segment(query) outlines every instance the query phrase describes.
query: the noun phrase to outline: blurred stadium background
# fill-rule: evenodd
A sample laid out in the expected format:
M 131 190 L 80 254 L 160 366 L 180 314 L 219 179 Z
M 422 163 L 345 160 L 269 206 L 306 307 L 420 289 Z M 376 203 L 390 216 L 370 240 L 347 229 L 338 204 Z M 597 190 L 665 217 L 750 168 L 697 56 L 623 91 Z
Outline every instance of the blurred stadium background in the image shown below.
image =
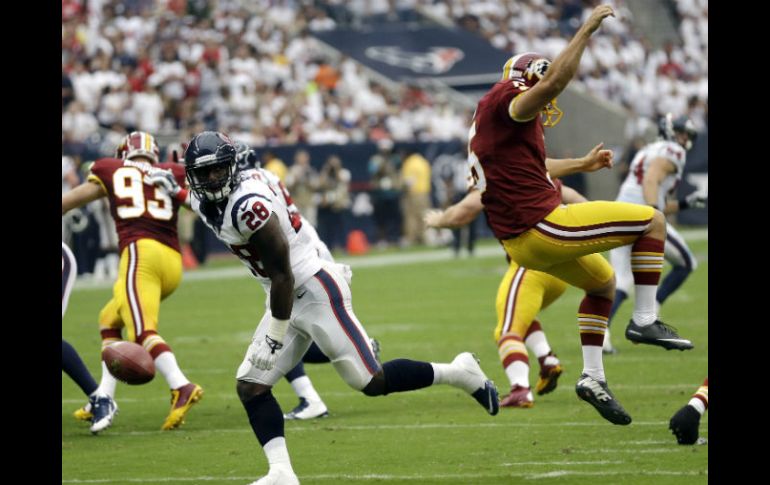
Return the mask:
M 156 134 L 166 160 L 199 130 L 222 130 L 254 147 L 264 165 L 281 175 L 303 211 L 331 247 L 346 250 L 350 231 L 359 230 L 374 247 L 448 243 L 452 235 L 430 233 L 418 238 L 404 238 L 405 200 L 409 191 L 399 173 L 407 157 L 425 158 L 431 165 L 431 206 L 448 206 L 462 189 L 467 131 L 477 99 L 499 78 L 501 66 L 514 53 L 536 50 L 554 59 L 598 1 L 588 0 L 465 1 L 451 0 L 294 1 L 290 0 L 62 0 L 62 191 L 85 178 L 89 161 L 111 154 L 124 133 L 136 129 Z M 614 149 L 618 165 L 614 170 L 570 177 L 564 181 L 593 199 L 614 199 L 626 165 L 639 147 L 655 137 L 657 117 L 666 112 L 690 115 L 700 134 L 690 153 L 679 196 L 708 186 L 708 5 L 706 0 L 612 0 L 617 17 L 605 23 L 585 51 L 578 76 L 558 100 L 565 115 L 560 125 L 548 133 L 549 157 L 580 156 L 599 141 Z M 73 247 L 82 273 L 110 280 L 116 244 L 107 207 L 99 201 L 63 220 L 62 239 Z M 187 213 L 179 222 L 183 241 L 200 262 L 225 249 Z M 707 210 L 689 210 L 671 219 L 681 225 L 707 225 Z M 338 177 L 324 177 L 330 158 L 337 156 L 344 169 Z M 480 222 L 480 236 L 491 235 Z
M 430 205 L 449 206 L 463 190 L 468 125 L 477 100 L 499 77 L 503 62 L 514 53 L 534 50 L 553 58 L 566 44 L 598 0 L 325 0 L 62 0 L 62 192 L 86 179 L 89 162 L 111 154 L 128 130 L 144 130 L 156 135 L 166 160 L 199 130 L 220 130 L 253 146 L 263 164 L 283 178 L 301 209 L 340 258 L 354 267 L 355 312 L 382 345 L 384 359 L 405 356 L 444 362 L 460 350 L 476 351 L 490 377 L 503 389 L 506 381 L 491 336 L 495 318 L 492 300 L 504 268 L 503 256 L 495 240 L 480 241 L 474 258 L 447 261 L 452 252 L 428 251 L 424 246 L 446 246 L 456 234 L 429 232 L 407 239 L 402 226 L 409 216 L 403 166 L 425 160 L 430 164 Z M 708 447 L 680 447 L 666 428 L 669 416 L 696 390 L 708 368 L 708 210 L 690 210 L 671 218 L 683 231 L 702 265 L 665 307 L 665 313 L 697 346 L 692 352 L 671 353 L 614 338 L 620 354 L 604 359 L 615 392 L 635 419 L 631 427 L 609 426 L 573 394 L 582 359 L 573 317 L 581 295 L 572 288 L 540 318 L 566 370 L 557 392 L 537 400 L 533 410 L 507 410 L 491 420 L 453 390 L 439 389 L 372 400 L 349 390 L 328 365 L 308 369 L 332 413 L 330 420 L 286 424 L 294 464 L 303 483 L 508 483 L 522 478 L 569 484 L 598 479 L 617 484 L 694 484 L 708 481 Z M 214 257 L 227 250 L 187 211 L 180 211 L 180 232 L 188 270 L 201 263 L 209 268 L 187 274 L 177 293 L 162 305 L 163 333 L 208 394 L 183 428 L 170 434 L 157 431 L 168 405 L 166 384 L 160 378 L 144 386 L 120 386 L 117 398 L 122 411 L 111 430 L 95 438 L 70 415 L 84 400 L 72 381 L 62 376 L 62 483 L 245 483 L 259 476 L 265 463 L 233 390 L 233 376 L 262 307 L 261 291 L 233 257 Z M 668 111 L 691 116 L 699 132 L 677 195 L 708 189 L 708 5 L 706 0 L 611 0 L 617 14 L 592 39 L 576 78 L 558 99 L 565 118 L 547 135 L 549 157 L 580 156 L 600 141 L 615 150 L 616 169 L 564 180 L 593 199 L 614 199 L 635 151 L 656 136 L 657 117 Z M 80 272 L 61 333 L 80 351 L 89 368 L 98 377 L 100 340 L 95 321 L 115 276 L 117 242 L 107 208 L 100 200 L 62 220 L 62 238 L 74 249 Z M 279 384 L 275 393 L 285 410 L 296 400 L 287 384 Z M 376 256 L 360 258 L 362 234 Z M 336 178 L 328 176 L 335 156 L 344 168 Z M 632 311 L 627 303 L 615 318 L 622 322 Z M 480 238 L 491 238 L 482 220 L 477 221 Z M 708 436 L 708 412 L 700 432 Z

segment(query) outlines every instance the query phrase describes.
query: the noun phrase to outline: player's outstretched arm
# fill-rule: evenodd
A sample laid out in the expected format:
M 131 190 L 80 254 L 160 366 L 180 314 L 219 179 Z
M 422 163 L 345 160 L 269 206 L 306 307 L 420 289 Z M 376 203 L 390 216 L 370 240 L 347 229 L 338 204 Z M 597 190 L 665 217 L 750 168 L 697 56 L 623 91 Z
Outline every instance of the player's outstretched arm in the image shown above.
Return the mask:
M 481 201 L 481 195 L 478 190 L 472 189 L 461 201 L 449 207 L 445 210 L 429 210 L 424 216 L 424 221 L 427 226 L 437 228 L 455 228 L 464 226 L 472 222 L 475 218 L 483 209 L 483 205 Z
M 572 159 L 560 159 L 546 158 L 545 164 L 548 171 L 552 178 L 557 178 L 581 172 L 592 172 L 604 168 L 613 168 L 613 150 L 603 149 L 603 143 L 600 143 L 594 147 L 583 157 Z
M 271 216 L 260 230 L 251 235 L 250 242 L 256 246 L 258 252 L 262 257 L 261 261 L 264 271 L 271 280 L 270 305 L 272 316 L 265 339 L 250 357 L 252 364 L 259 369 L 268 370 L 272 369 L 277 358 L 276 352 L 282 348 L 284 337 L 288 328 L 293 304 L 294 277 L 291 268 L 289 256 L 289 245 L 281 229 L 277 216 Z
M 107 195 L 107 194 L 101 184 L 93 182 L 85 182 L 62 195 L 62 215 L 75 208 L 81 207 L 92 201 Z
M 564 90 L 577 71 L 583 52 L 591 36 L 598 28 L 606 17 L 615 15 L 612 7 L 608 5 L 603 5 L 595 8 L 589 18 L 580 28 L 570 42 L 554 60 L 544 76 L 534 87 L 522 93 L 516 97 L 511 107 L 511 114 L 514 119 L 521 120 L 529 120 L 536 116 L 555 98 Z
M 172 172 L 164 169 L 157 169 L 148 173 L 146 177 L 146 181 L 165 191 L 168 195 L 178 200 L 182 205 L 188 209 L 191 209 L 190 197 L 189 190 L 181 186 L 176 180 Z
M 676 169 L 675 165 L 665 158 L 661 157 L 657 157 L 651 161 L 644 174 L 642 184 L 643 195 L 646 204 L 653 206 L 664 212 L 668 207 L 657 207 L 658 198 L 660 186 L 667 175 L 675 173 Z

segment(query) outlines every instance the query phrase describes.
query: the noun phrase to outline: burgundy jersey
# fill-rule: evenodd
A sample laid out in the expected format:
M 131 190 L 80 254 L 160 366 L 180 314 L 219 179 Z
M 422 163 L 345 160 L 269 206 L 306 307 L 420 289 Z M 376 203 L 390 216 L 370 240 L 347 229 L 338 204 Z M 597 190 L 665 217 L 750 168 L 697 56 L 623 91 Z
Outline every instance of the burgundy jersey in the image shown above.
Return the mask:
M 561 194 L 548 175 L 545 163 L 546 156 L 542 121 L 540 115 L 528 122 L 515 122 L 508 113 L 509 105 L 513 98 L 527 88 L 521 82 L 515 80 L 499 82 L 482 98 L 477 107 L 469 137 L 469 163 L 475 186 L 481 192 L 489 226 L 497 238 L 501 240 L 512 238 L 533 227 L 561 203 Z
M 88 179 L 100 183 L 107 192 L 112 216 L 115 222 L 119 240 L 120 251 L 130 243 L 139 239 L 150 238 L 162 243 L 180 252 L 177 230 L 177 218 L 180 202 L 167 195 L 164 191 L 145 181 L 145 174 L 152 169 L 165 169 L 171 171 L 180 185 L 185 186 L 185 173 L 183 164 L 168 162 L 153 164 L 141 161 L 123 160 L 112 158 L 102 158 L 93 164 Z

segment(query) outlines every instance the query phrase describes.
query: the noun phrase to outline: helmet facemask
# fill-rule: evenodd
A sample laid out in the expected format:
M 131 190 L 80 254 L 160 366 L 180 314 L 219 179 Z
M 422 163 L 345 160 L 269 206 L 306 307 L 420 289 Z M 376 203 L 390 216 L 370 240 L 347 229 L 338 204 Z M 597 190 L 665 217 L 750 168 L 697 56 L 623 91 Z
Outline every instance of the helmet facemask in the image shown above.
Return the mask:
M 234 153 L 220 153 L 205 155 L 196 159 L 195 166 L 186 168 L 186 176 L 190 187 L 194 195 L 201 201 L 218 202 L 227 198 L 232 190 L 235 171 L 235 160 Z

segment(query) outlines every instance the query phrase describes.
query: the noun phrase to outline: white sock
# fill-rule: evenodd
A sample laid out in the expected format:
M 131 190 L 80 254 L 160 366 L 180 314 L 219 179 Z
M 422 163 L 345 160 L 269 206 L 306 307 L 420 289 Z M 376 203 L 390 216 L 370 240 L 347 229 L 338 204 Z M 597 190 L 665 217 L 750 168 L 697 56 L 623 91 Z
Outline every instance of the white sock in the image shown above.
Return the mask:
M 524 387 L 530 387 L 529 382 L 529 365 L 523 362 L 524 361 L 514 361 L 505 368 L 505 372 L 512 386 L 517 385 Z
M 702 416 L 706 409 L 704 404 L 700 399 L 696 398 L 692 398 L 689 402 L 688 404 L 696 409 L 699 413 Z
M 102 361 L 101 363 L 102 369 L 101 381 L 98 387 L 94 393 L 98 395 L 104 396 L 105 395 L 114 398 L 116 388 L 117 380 L 109 371 L 106 364 Z
M 288 451 L 284 437 L 280 436 L 272 439 L 263 446 L 263 450 L 269 463 L 270 468 L 277 467 L 285 468 L 294 473 L 292 468 Z
M 177 389 L 191 382 L 185 377 L 185 376 L 179 367 L 173 353 L 169 351 L 166 351 L 157 356 L 154 361 L 157 370 L 161 373 L 168 383 L 171 389 Z
M 433 385 L 440 384 L 448 384 L 462 389 L 469 393 L 472 393 L 480 387 L 478 383 L 471 382 L 471 380 L 467 378 L 467 374 L 463 370 L 458 368 L 451 364 L 435 363 L 431 363 L 434 373 L 434 378 Z
M 602 354 L 602 346 L 583 345 L 582 350 L 584 366 L 582 372 L 597 380 L 604 382 L 606 382 L 603 365 Z
M 603 343 L 603 349 L 608 350 L 612 348 L 611 340 L 610 335 L 610 330 L 608 327 L 606 330 L 605 328 L 605 333 Z
M 321 399 L 308 376 L 305 375 L 295 379 L 290 383 L 297 396 L 305 399 L 310 402 L 320 402 Z
M 551 350 L 546 338 L 544 332 L 540 331 L 535 331 L 528 336 L 525 340 L 525 344 L 529 347 L 537 358 L 543 357 L 548 354 Z
M 655 306 L 656 301 L 657 285 L 635 285 L 634 309 L 632 318 L 635 323 L 640 326 L 647 326 L 653 324 L 657 319 L 656 307 Z

